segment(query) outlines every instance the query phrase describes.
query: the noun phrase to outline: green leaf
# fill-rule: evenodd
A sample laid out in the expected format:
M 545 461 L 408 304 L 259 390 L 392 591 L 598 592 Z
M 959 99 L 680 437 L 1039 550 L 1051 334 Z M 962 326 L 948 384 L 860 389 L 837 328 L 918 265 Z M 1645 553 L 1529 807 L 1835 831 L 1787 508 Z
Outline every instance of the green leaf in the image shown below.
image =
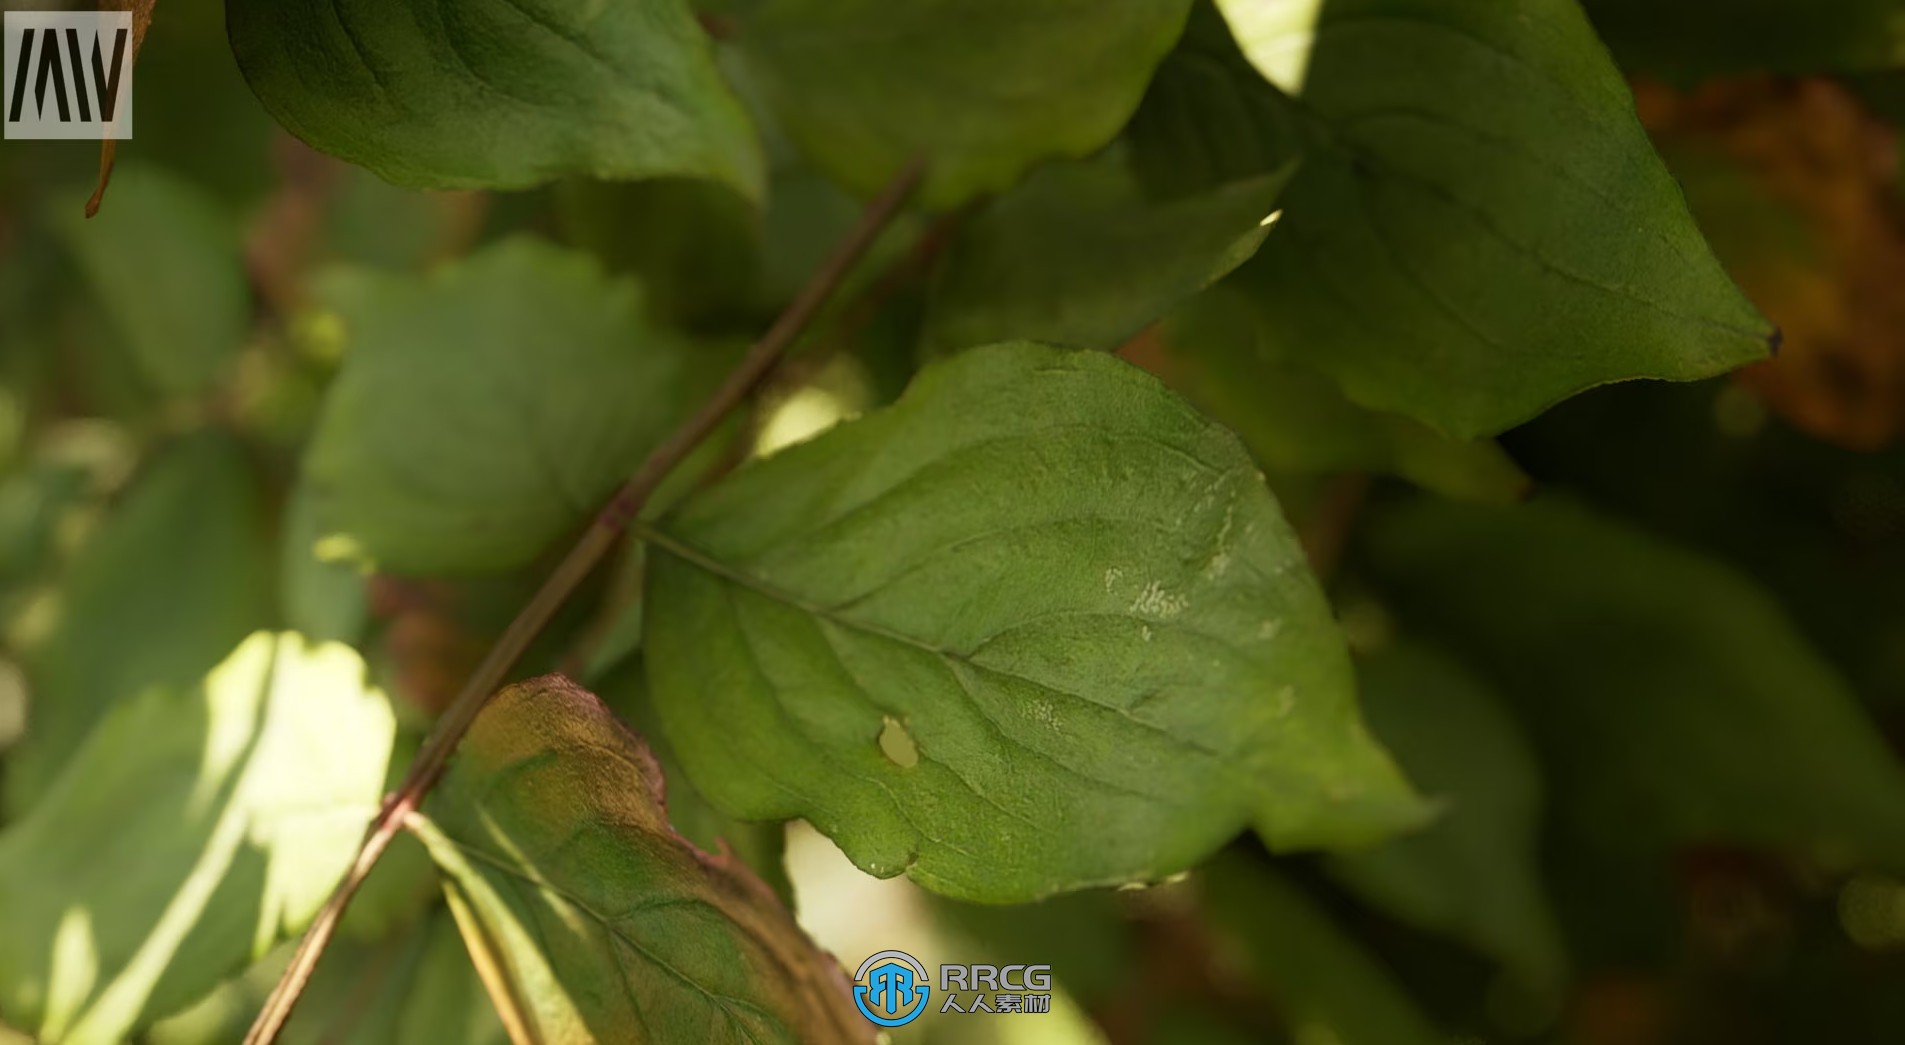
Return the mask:
M 684 179 L 658 179 L 644 182 L 619 184 L 579 180 L 562 183 L 556 193 L 556 211 L 565 239 L 591 251 L 610 272 L 634 274 L 649 293 L 657 313 L 676 322 L 705 321 L 728 309 L 756 304 L 762 264 L 763 215 L 725 185 Z
M 1271 996 L 1297 1042 L 1333 1042 L 1342 1045 L 1439 1045 L 1449 1039 L 1439 1033 L 1383 966 L 1331 920 L 1304 892 L 1270 867 L 1231 853 L 1211 863 L 1197 878 L 1207 921 L 1213 932 L 1240 947 L 1252 978 Z
M 1143 199 L 1121 156 L 1112 154 L 1090 162 L 1049 166 L 994 202 L 961 229 L 936 272 L 927 306 L 924 348 L 932 354 L 1016 337 L 1102 349 L 1116 348 L 1181 301 L 1224 276 L 1254 253 L 1268 232 L 1275 201 L 1291 170 L 1249 179 L 1197 196 L 1154 205 Z
M 1295 101 L 1317 140 L 1285 197 L 1286 217 L 1244 273 L 1274 325 L 1278 351 L 1336 377 L 1353 400 L 1374 408 L 1413 415 L 1458 438 L 1491 434 L 1527 419 L 1563 398 L 1599 384 L 1635 378 L 1695 379 L 1766 357 L 1777 338 L 1716 263 L 1633 113 L 1631 96 L 1572 0 L 1538 0 L 1452 5 L 1433 0 L 1334 0 L 1317 13 L 1307 4 L 1221 0 L 1246 54 Z
M 1588 828 L 1623 851 L 1688 841 L 1737 841 L 1804 850 L 1827 861 L 1874 860 L 1905 868 L 1905 774 L 1841 681 L 1764 592 L 1725 566 L 1590 513 L 1568 502 L 1541 502 L 1500 510 L 1423 502 L 1379 520 L 1372 539 L 1377 568 L 1405 612 L 1493 680 L 1530 730 L 1557 795 Z
M 1542 805 L 1540 770 L 1519 728 L 1484 684 L 1431 646 L 1408 644 L 1389 648 L 1359 663 L 1359 691 L 1374 732 L 1393 752 L 1414 783 L 1447 806 L 1443 817 L 1422 831 L 1373 848 L 1334 856 L 1332 871 L 1369 902 L 1423 928 L 1460 939 L 1508 966 L 1525 984 L 1544 992 L 1560 990 L 1565 961 L 1559 933 L 1541 883 L 1536 849 Z
M 479 232 L 488 199 L 479 193 L 414 191 L 393 185 L 361 168 L 343 167 L 318 196 L 322 206 L 321 257 L 382 269 L 418 269 L 454 254 Z
M 114 174 L 112 205 L 90 220 L 83 217 L 83 193 L 54 206 L 54 224 L 90 284 L 93 293 L 152 390 L 164 396 L 183 397 L 205 393 L 241 346 L 247 332 L 250 306 L 237 225 L 212 196 L 157 167 L 127 163 Z
M 343 645 L 309 647 L 297 635 L 259 633 L 246 640 L 196 688 L 153 687 L 121 703 L 102 720 L 40 803 L 0 838 L 0 1011 L 48 1043 L 110 1043 L 196 999 L 308 922 L 350 862 L 365 825 L 376 810 L 394 734 L 394 717 L 383 694 L 364 688 L 362 661 Z
M 794 0 L 765 0 L 747 19 L 738 39 L 769 103 L 777 110 L 794 142 L 832 177 L 856 191 L 872 193 L 917 155 L 929 163 L 919 202 L 938 210 L 1011 185 L 1040 159 L 1085 156 L 1107 143 L 1132 115 L 1154 68 L 1181 31 L 1191 0 Z
M 959 898 L 1011 903 L 1089 885 L 1162 878 L 1194 864 L 1253 819 L 1280 846 L 1327 844 L 1384 833 L 1419 814 L 1415 798 L 1357 719 L 1342 639 L 1275 503 L 1236 440 L 1116 357 L 1019 343 L 969 350 L 925 369 L 899 403 L 748 467 L 689 499 L 651 538 L 644 649 L 654 699 L 671 742 L 698 788 L 727 813 L 749 819 L 807 818 L 864 870 L 885 878 L 905 872 L 930 889 Z
M 285 1032 L 288 1045 L 323 1045 L 347 1041 L 353 1045 L 410 1045 L 421 1042 L 445 1045 L 508 1045 L 508 1036 L 469 960 L 453 917 L 440 907 L 431 917 L 395 941 L 395 964 L 375 962 L 379 954 L 367 955 L 368 961 L 341 966 L 350 992 L 339 991 L 331 1006 L 313 998 L 298 1010 Z M 376 993 L 367 1005 L 361 997 L 368 969 Z M 379 949 L 388 955 L 392 943 Z
M 1712 77 L 1763 73 L 1798 74 L 1896 68 L 1905 39 L 1898 0 L 1584 0 L 1583 5 L 1622 68 L 1691 85 Z
M 286 1045 L 327 1045 L 349 1041 L 350 1045 L 409 1045 L 423 1041 L 445 1045 L 506 1045 L 508 1037 L 465 951 L 455 920 L 441 905 L 428 918 L 375 947 L 358 946 L 344 954 L 329 955 L 284 1033 Z
M 201 432 L 161 449 L 79 552 L 58 588 L 57 618 L 45 640 L 25 650 L 32 691 L 27 738 L 7 756 L 6 806 L 16 815 L 36 802 L 100 718 L 111 708 L 151 687 L 180 689 L 193 684 L 222 659 L 241 638 L 270 619 L 270 555 L 264 523 L 262 493 L 239 445 L 227 436 Z M 114 211 L 128 209 L 116 197 Z
M 692 844 L 707 852 L 729 851 L 772 888 L 781 901 L 792 910 L 794 893 L 784 864 L 785 826 L 781 821 L 748 822 L 729 817 L 707 801 L 680 770 L 678 759 L 664 739 L 638 657 L 606 678 L 598 688 L 611 708 L 642 736 L 668 784 L 666 811 L 673 828 Z
M 833 959 L 813 946 L 770 890 L 732 857 L 701 852 L 674 831 L 663 808 L 661 771 L 644 746 L 594 697 L 553 674 L 509 687 L 494 697 L 470 730 L 429 803 L 429 816 L 412 824 L 446 875 L 445 888 L 467 945 L 515 1041 L 558 1044 L 600 1041 L 871 1042 L 870 1025 L 852 1010 L 845 977 Z
M 284 619 L 290 627 L 315 640 L 356 644 L 365 630 L 369 613 L 368 577 L 352 563 L 322 560 L 318 553 L 323 532 L 314 497 L 303 484 L 293 489 L 285 507 L 284 534 L 280 549 L 279 576 Z
M 762 195 L 763 161 L 749 119 L 715 67 L 710 44 L 683 0 L 603 5 L 566 0 L 442 4 L 405 0 L 344 8 L 322 0 L 230 0 L 226 13 L 232 46 L 251 88 L 281 125 L 315 147 L 371 169 L 396 184 L 422 188 L 521 188 L 573 174 L 618 180 L 674 175 L 719 179 L 756 200 Z
M 1369 471 L 1398 476 L 1450 497 L 1487 502 L 1511 502 L 1523 496 L 1530 482 L 1506 452 L 1493 441 L 1452 439 L 1411 418 L 1361 407 L 1350 401 L 1335 382 L 1304 362 L 1278 356 L 1263 315 L 1237 286 L 1226 283 L 1194 298 L 1167 319 L 1163 341 L 1178 366 L 1172 373 L 1185 394 L 1215 419 L 1233 427 L 1258 461 L 1275 474 Z
M 333 939 L 279 1040 L 288 1045 L 408 1045 L 421 1041 L 449 1045 L 507 1045 L 508 1038 L 467 956 L 451 913 L 438 902 L 429 915 L 378 941 L 367 942 L 345 935 Z M 290 957 L 290 943 L 277 949 L 187 1009 L 159 1021 L 140 1039 L 150 1045 L 229 1045 L 242 1039 L 270 991 L 276 986 Z M 423 863 L 435 893 L 434 865 Z M 406 839 L 421 854 L 421 843 Z
M 83 461 L 66 460 L 54 454 L 36 453 L 16 468 L 0 467 L 0 542 L 0 619 L 11 619 L 55 561 L 59 529 L 92 506 L 97 497 L 97 481 Z
M 1278 170 L 1299 158 L 1305 145 L 1301 120 L 1289 101 L 1259 74 L 1240 51 L 1227 23 L 1212 3 L 1200 1 L 1194 5 L 1182 37 L 1160 65 L 1124 136 L 1135 172 L 1148 192 L 1164 198 L 1194 193 Z
M 390 571 L 421 573 L 474 572 L 520 566 L 584 520 L 663 435 L 681 408 L 688 371 L 687 345 L 645 322 L 637 289 L 626 280 L 609 280 L 589 258 L 527 238 L 509 240 L 421 278 L 342 269 L 320 282 L 317 297 L 341 316 L 349 343 L 343 369 L 330 390 L 304 463 L 305 477 L 332 554 L 346 548 Z

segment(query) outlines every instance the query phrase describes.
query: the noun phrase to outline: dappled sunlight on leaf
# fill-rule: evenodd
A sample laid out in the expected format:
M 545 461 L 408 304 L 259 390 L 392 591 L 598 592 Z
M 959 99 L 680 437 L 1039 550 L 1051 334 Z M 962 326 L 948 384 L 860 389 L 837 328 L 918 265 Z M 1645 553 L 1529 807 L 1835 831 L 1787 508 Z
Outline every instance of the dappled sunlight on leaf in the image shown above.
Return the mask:
M 198 997 L 310 918 L 342 870 L 378 801 L 395 726 L 382 694 L 364 688 L 362 661 L 343 645 L 309 647 L 297 636 L 260 633 L 247 640 L 197 688 L 147 690 L 110 710 L 31 813 L 0 836 L 0 918 L 10 929 L 0 944 L 0 1015 L 39 1028 L 47 1041 L 106 1044 Z M 83 932 L 92 958 L 80 963 L 76 941 Z

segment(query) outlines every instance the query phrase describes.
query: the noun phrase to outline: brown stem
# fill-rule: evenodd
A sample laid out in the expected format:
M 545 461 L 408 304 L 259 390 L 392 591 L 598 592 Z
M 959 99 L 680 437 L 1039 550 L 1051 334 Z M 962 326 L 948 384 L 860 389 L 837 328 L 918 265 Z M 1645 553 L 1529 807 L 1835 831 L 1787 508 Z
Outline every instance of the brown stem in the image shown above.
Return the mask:
M 525 649 L 634 520 L 657 485 L 748 395 L 790 347 L 839 284 L 897 214 L 923 176 L 923 162 L 910 163 L 867 208 L 859 222 L 701 409 L 657 447 L 618 491 L 495 644 L 440 719 L 416 757 L 400 787 L 387 800 L 370 827 L 347 873 L 306 931 L 289 964 L 246 1036 L 245 1045 L 271 1045 L 284 1027 L 354 895 L 408 817 L 418 809 L 463 735 Z

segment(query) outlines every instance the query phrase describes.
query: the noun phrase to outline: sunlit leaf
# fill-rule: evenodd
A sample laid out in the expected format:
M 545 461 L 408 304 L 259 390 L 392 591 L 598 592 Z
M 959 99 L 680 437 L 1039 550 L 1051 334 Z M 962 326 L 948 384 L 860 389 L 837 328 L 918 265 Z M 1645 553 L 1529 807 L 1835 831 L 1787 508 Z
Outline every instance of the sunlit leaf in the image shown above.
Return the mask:
M 1497 510 L 1422 502 L 1382 520 L 1373 540 L 1381 574 L 1408 616 L 1496 683 L 1536 742 L 1559 800 L 1622 849 L 1698 840 L 1742 841 L 1796 849 L 1827 860 L 1876 860 L 1905 867 L 1905 774 L 1837 675 L 1761 590 L 1720 564 L 1561 501 Z
M 1586 388 L 1626 378 L 1703 378 L 1768 355 L 1776 338 L 1715 262 L 1633 113 L 1629 92 L 1572 0 L 1541 0 L 1451 5 L 1433 0 L 1337 0 L 1320 6 L 1279 0 L 1221 0 L 1222 7 L 1251 61 L 1291 97 L 1316 140 L 1285 197 L 1286 217 L 1244 272 L 1275 327 L 1277 350 L 1333 375 L 1357 403 L 1416 416 L 1454 436 L 1471 437 L 1501 431 Z
M 1194 863 L 1253 820 L 1279 846 L 1330 844 L 1389 832 L 1420 813 L 1412 794 L 1357 721 L 1342 639 L 1276 505 L 1238 443 L 1133 367 L 1105 354 L 1016 343 L 966 351 L 925 370 L 898 404 L 744 469 L 691 499 L 651 537 L 644 653 L 660 719 L 696 787 L 729 813 L 754 820 L 805 817 L 874 875 L 903 874 L 951 896 L 1008 903 L 1081 886 L 1166 877 Z
M 249 638 L 199 686 L 149 688 L 115 706 L 28 815 L 0 839 L 0 1015 L 50 1042 L 107 1045 L 196 999 L 308 922 L 341 875 L 379 801 L 395 723 L 383 694 L 365 688 L 363 662 L 339 645 L 312 647 L 293 634 Z
M 1551 992 L 1558 988 L 1565 964 L 1558 932 L 1540 881 L 1536 850 L 1542 799 L 1540 770 L 1519 728 L 1484 685 L 1433 647 L 1411 644 L 1387 649 L 1358 663 L 1359 692 L 1373 729 L 1424 793 L 1444 804 L 1443 817 L 1421 831 L 1369 849 L 1338 855 L 1331 862 L 1336 875 L 1371 902 L 1406 920 L 1467 942 L 1512 969 L 1532 989 Z
M 1131 115 L 1154 68 L 1181 30 L 1190 0 L 817 0 L 766 0 L 749 13 L 737 38 L 765 94 L 802 150 L 834 178 L 857 191 L 872 193 L 917 155 L 930 165 L 920 198 L 927 206 L 944 207 L 1014 184 L 1037 160 L 1087 155 L 1109 141 Z
M 1277 195 L 1291 171 L 1254 177 L 1193 197 L 1162 203 L 1145 202 L 1120 156 L 1111 155 L 1092 162 L 1050 166 L 961 226 L 936 274 L 926 310 L 925 350 L 936 353 L 1018 337 L 1083 347 L 1115 348 L 1181 301 L 1225 275 L 1253 254 L 1268 231 Z
M 477 720 L 429 802 L 429 815 L 412 823 L 446 874 L 446 890 L 473 958 L 515 1041 L 563 1045 L 590 1042 L 871 1042 L 871 1026 L 852 1009 L 845 976 L 833 959 L 813 946 L 770 890 L 733 857 L 702 852 L 675 832 L 663 807 L 661 771 L 645 748 L 597 699 L 557 676 L 546 676 L 501 691 Z
M 524 238 L 510 240 L 420 278 L 341 269 L 320 284 L 318 297 L 341 317 L 348 344 L 344 366 L 327 399 L 304 463 L 306 481 L 330 555 L 356 555 L 398 572 L 466 572 L 519 566 L 586 518 L 682 413 L 687 349 L 678 337 L 647 324 L 635 286 L 608 278 L 587 257 Z
M 180 689 L 195 683 L 247 633 L 269 621 L 269 556 L 260 490 L 240 447 L 226 436 L 206 433 L 187 437 L 159 451 L 88 540 L 59 582 L 56 620 L 48 637 L 26 652 L 32 688 L 27 739 L 7 757 L 6 801 L 13 813 L 28 809 L 62 770 L 97 721 L 113 707 L 150 688 Z
M 429 188 L 524 187 L 572 174 L 617 179 L 678 175 L 714 178 L 756 199 L 762 187 L 762 161 L 750 122 L 716 69 L 709 42 L 683 0 L 657 0 L 604 6 L 544 0 L 521 3 L 436 4 L 403 0 L 348 7 L 312 0 L 230 0 L 227 15 L 233 48 L 252 90 L 285 127 L 315 147 L 371 169 L 397 184 Z

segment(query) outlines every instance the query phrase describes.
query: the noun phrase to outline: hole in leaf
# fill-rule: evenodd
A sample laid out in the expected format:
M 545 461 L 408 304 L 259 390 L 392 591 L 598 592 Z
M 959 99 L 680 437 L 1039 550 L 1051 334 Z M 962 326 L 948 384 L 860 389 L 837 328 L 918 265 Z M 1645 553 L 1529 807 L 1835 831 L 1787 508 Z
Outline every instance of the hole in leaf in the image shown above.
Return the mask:
M 906 770 L 918 765 L 919 757 L 916 742 L 900 721 L 892 716 L 885 716 L 883 720 L 883 726 L 878 738 L 878 744 L 883 754 L 896 765 Z

